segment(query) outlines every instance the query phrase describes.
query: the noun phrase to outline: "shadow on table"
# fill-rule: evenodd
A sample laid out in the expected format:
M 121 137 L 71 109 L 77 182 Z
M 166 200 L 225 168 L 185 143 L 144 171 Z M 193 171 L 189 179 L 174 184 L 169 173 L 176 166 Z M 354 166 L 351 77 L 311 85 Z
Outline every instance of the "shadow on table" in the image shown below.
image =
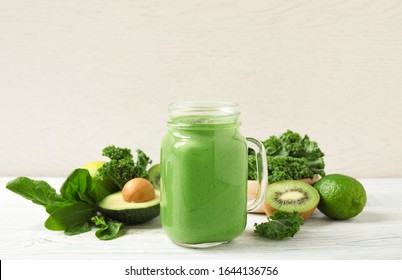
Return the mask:
M 134 225 L 126 225 L 125 224 L 124 229 L 128 230 L 130 229 L 141 230 L 158 229 L 158 228 L 162 229 L 162 228 L 160 220 L 160 216 L 157 217 L 145 223 Z

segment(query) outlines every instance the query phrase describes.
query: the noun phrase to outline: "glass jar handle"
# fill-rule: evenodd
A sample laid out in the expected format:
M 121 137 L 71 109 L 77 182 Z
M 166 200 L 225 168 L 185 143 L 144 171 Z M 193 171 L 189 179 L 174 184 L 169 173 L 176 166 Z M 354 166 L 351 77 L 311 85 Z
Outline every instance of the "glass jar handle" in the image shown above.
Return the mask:
M 267 160 L 265 148 L 263 144 L 259 140 L 250 137 L 246 137 L 247 144 L 248 148 L 254 150 L 256 156 L 257 176 L 258 187 L 255 198 L 248 202 L 247 207 L 247 211 L 251 211 L 259 208 L 263 203 L 265 199 L 267 191 L 268 183 L 268 175 Z

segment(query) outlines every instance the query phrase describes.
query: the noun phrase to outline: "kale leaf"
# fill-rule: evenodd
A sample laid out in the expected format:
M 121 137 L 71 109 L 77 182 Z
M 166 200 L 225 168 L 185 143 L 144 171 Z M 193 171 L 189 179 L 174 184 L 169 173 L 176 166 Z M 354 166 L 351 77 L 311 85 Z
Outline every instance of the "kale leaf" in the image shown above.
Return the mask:
M 301 158 L 307 160 L 303 165 L 307 165 L 314 174 L 318 174 L 325 177 L 325 172 L 324 170 L 325 166 L 323 158 L 324 154 L 318 146 L 317 142 L 313 141 L 306 135 L 302 138 L 299 134 L 290 130 L 285 131 L 279 138 L 275 136 L 272 136 L 265 141 L 263 143 L 266 149 L 267 155 L 269 157 L 279 157 L 284 158 L 288 157 L 295 158 Z M 300 179 L 301 177 L 297 178 L 292 179 Z
M 106 163 L 99 169 L 97 174 L 98 178 L 102 180 L 108 178 L 110 179 L 118 185 L 121 190 L 126 182 L 134 178 L 148 178 L 149 175 L 147 170 L 147 166 L 152 163 L 149 157 L 142 151 L 138 149 L 137 152 L 137 161 L 135 162 L 132 154 L 130 149 L 125 148 L 121 148 L 113 146 L 109 146 L 103 149 L 103 155 L 110 158 L 110 161 Z
M 272 183 L 283 180 L 294 180 L 306 178 L 312 178 L 316 174 L 323 176 L 325 176 L 324 154 L 320 149 L 316 141 L 311 141 L 307 135 L 302 138 L 299 134 L 290 130 L 288 130 L 279 137 L 272 136 L 263 142 L 266 150 L 268 167 L 269 183 Z M 248 180 L 256 180 L 256 169 L 255 156 L 253 152 L 249 152 L 248 169 Z
M 255 229 L 255 232 L 264 237 L 271 239 L 277 240 L 281 240 L 287 237 L 292 237 L 300 230 L 300 226 L 303 225 L 303 221 L 302 217 L 300 217 L 296 211 L 292 212 L 276 211 L 273 215 L 268 217 L 268 222 L 264 222 L 259 224 L 255 223 L 254 225 Z

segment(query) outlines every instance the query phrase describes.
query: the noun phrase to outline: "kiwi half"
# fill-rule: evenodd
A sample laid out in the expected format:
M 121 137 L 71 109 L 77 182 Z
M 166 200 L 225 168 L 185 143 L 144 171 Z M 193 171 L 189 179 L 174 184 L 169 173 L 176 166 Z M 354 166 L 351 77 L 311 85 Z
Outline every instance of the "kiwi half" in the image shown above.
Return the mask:
M 148 170 L 149 176 L 149 180 L 153 185 L 155 189 L 159 190 L 160 188 L 160 164 L 155 164 Z
M 270 216 L 277 210 L 290 212 L 297 211 L 301 217 L 305 220 L 313 213 L 319 203 L 320 197 L 315 188 L 304 182 L 292 180 L 288 180 L 284 181 L 280 181 L 269 185 L 264 205 L 264 210 L 267 215 Z

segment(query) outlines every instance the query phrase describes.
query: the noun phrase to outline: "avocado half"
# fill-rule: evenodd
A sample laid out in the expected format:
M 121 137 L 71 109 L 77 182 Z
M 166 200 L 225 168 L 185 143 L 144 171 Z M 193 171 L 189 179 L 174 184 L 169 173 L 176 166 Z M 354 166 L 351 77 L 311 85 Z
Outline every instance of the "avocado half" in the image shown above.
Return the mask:
M 144 223 L 160 215 L 160 192 L 157 190 L 155 190 L 155 198 L 149 201 L 137 203 L 135 202 L 128 202 L 124 201 L 121 191 L 111 194 L 105 197 L 99 204 L 99 211 L 104 215 L 114 220 L 119 221 L 127 225 Z

